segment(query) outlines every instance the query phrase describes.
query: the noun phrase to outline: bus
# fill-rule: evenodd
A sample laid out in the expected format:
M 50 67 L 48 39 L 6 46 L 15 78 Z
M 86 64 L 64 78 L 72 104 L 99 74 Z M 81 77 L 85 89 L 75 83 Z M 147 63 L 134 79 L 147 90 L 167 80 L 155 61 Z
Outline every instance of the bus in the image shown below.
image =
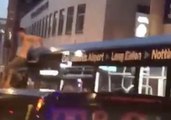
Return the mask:
M 59 89 L 63 92 L 56 92 L 44 98 L 44 104 L 38 112 L 37 118 L 45 120 L 64 120 L 68 119 L 79 120 L 113 120 L 111 119 L 120 120 L 170 120 L 171 106 L 170 96 L 171 80 L 171 65 L 170 67 L 171 59 L 171 36 L 152 36 L 154 37 L 138 38 L 133 38 L 122 40 L 86 43 L 61 47 L 60 51 L 53 53 L 53 56 L 61 56 L 61 61 L 55 62 L 58 63 L 58 69 L 56 69 L 59 73 L 58 79 L 56 78 L 59 84 Z

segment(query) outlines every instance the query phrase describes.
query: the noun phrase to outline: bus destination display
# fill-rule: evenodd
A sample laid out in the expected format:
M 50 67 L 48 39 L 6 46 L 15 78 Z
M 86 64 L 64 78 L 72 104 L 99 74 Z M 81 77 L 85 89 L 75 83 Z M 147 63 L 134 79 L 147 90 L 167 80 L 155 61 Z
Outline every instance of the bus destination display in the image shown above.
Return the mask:
M 77 63 L 89 62 L 94 63 L 98 63 L 113 62 L 121 63 L 132 62 L 150 61 L 170 60 L 171 60 L 171 49 L 169 48 L 160 49 L 162 48 L 155 48 L 157 49 L 137 50 L 116 50 L 98 51 L 89 52 L 82 54 L 84 55 L 77 57 L 79 56 L 63 56 L 62 61 L 71 61 Z

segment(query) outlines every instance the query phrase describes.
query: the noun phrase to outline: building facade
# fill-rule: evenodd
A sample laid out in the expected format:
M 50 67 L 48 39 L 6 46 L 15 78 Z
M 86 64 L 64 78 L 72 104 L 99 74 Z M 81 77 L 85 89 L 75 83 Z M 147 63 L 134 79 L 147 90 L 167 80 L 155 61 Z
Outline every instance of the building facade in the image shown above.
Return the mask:
M 22 18 L 20 26 L 26 28 L 29 33 L 41 36 L 45 38 L 44 42 L 47 47 L 54 47 L 62 45 L 79 43 L 95 41 L 99 41 L 112 39 L 132 37 L 135 36 L 135 28 L 137 24 L 136 19 L 137 13 L 141 13 L 148 17 L 150 4 L 149 0 L 133 0 L 130 2 L 123 0 L 65 0 L 57 0 L 53 1 L 49 0 L 45 0 L 39 4 L 32 10 Z
M 29 33 L 41 36 L 45 38 L 45 43 L 48 47 L 69 44 L 73 44 L 85 42 L 98 41 L 114 39 L 132 37 L 142 37 L 150 35 L 170 34 L 171 30 L 171 13 L 170 8 L 171 0 L 157 0 L 157 4 L 155 0 L 134 0 L 130 1 L 120 0 L 76 0 L 63 0 L 62 2 L 59 0 L 52 1 L 48 0 L 44 0 L 40 3 L 32 10 L 22 18 L 20 25 L 26 28 Z

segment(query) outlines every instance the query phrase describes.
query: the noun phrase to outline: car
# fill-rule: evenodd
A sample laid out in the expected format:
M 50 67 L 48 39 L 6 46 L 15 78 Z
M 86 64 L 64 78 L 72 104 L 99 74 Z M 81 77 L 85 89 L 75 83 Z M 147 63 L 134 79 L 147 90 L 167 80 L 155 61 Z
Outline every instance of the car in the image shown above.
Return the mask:
M 36 108 L 38 102 L 41 97 L 46 96 L 49 92 L 50 91 L 46 92 L 47 91 L 42 89 L 40 90 L 29 90 L 27 89 L 23 90 L 15 89 L 9 88 L 11 89 L 0 89 L 0 120 L 32 120 L 33 115 L 34 117 L 34 112 Z
M 161 98 L 152 96 L 140 95 L 132 95 L 116 93 L 70 93 L 54 92 L 46 97 L 41 101 L 42 105 L 41 105 L 40 109 L 37 109 L 37 113 L 35 116 L 34 120 L 113 120 L 166 120 L 170 120 L 171 116 L 170 111 L 171 113 L 170 107 L 171 103 L 170 100 L 166 100 L 165 98 Z

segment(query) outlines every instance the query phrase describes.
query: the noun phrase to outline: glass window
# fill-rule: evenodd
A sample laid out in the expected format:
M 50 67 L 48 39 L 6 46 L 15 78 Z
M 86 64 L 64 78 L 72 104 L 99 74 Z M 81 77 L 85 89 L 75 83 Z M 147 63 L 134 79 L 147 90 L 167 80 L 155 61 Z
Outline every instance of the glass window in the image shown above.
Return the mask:
M 45 28 L 46 18 L 44 17 L 42 21 L 42 36 L 45 37 Z
M 39 35 L 42 36 L 42 33 L 41 35 L 42 32 L 41 33 L 42 30 L 42 20 L 40 20 L 39 23 L 40 26 L 39 31 Z
M 74 7 L 69 7 L 67 13 L 67 17 L 66 30 L 66 34 L 71 34 L 72 30 L 73 21 L 74 11 Z
M 35 35 L 38 35 L 38 22 L 35 22 Z
M 33 34 L 34 27 L 33 23 L 31 29 L 31 34 Z
M 27 26 L 26 30 L 27 34 L 29 32 L 29 28 Z M 0 36 L 0 38 L 1 38 L 1 37 Z
M 39 21 L 37 21 L 37 35 L 39 35 Z
M 59 20 L 58 31 L 58 35 L 62 35 L 64 23 L 64 9 L 60 10 Z
M 33 35 L 36 35 L 36 23 L 34 23 L 33 26 Z
M 38 35 L 38 22 L 34 23 L 36 24 L 35 29 L 36 27 L 35 31 L 36 29 L 35 35 Z
M 30 25 L 27 29 L 27 32 L 29 35 L 30 31 Z
M 33 28 L 33 34 L 36 35 L 36 23 L 34 23 L 34 28 L 33 26 L 34 30 Z
M 141 67 L 140 71 L 139 80 L 139 94 L 143 94 L 157 96 L 165 96 L 166 86 L 166 80 L 167 68 L 165 67 Z
M 98 92 L 117 92 L 128 93 L 132 93 L 134 89 L 134 85 L 135 71 L 135 67 L 124 67 L 108 66 L 99 66 L 98 71 L 96 74 L 96 81 L 98 81 L 95 85 L 95 91 Z M 96 84 L 100 83 L 99 84 L 99 85 Z
M 77 10 L 77 14 L 76 27 L 76 33 L 82 33 L 83 32 L 84 24 L 85 13 L 86 9 L 86 5 L 84 4 L 80 5 L 79 5 Z
M 39 35 L 39 21 L 36 22 L 37 26 L 36 24 L 37 27 L 36 28 L 36 35 Z
M 53 26 L 52 31 L 52 36 L 55 36 L 56 32 L 57 24 L 58 16 L 58 12 L 56 11 L 54 13 L 53 20 L 53 24 L 52 28 Z
M 29 29 L 29 34 L 31 34 L 32 30 L 32 26 L 30 26 Z
M 52 36 L 51 35 L 52 23 L 52 14 L 50 14 L 49 17 L 49 22 L 48 33 L 48 37 Z
M 46 16 L 45 24 L 45 28 L 44 37 L 47 37 L 47 33 L 48 25 L 48 16 Z
M 40 35 L 42 38 L 42 31 L 43 27 L 42 29 L 43 23 L 42 18 L 40 21 Z
M 65 92 L 82 92 L 93 91 L 94 89 L 94 78 L 95 68 L 90 66 L 73 66 L 71 67 L 63 68 L 61 69 L 62 75 L 62 80 L 60 82 L 60 90 L 64 91 Z

